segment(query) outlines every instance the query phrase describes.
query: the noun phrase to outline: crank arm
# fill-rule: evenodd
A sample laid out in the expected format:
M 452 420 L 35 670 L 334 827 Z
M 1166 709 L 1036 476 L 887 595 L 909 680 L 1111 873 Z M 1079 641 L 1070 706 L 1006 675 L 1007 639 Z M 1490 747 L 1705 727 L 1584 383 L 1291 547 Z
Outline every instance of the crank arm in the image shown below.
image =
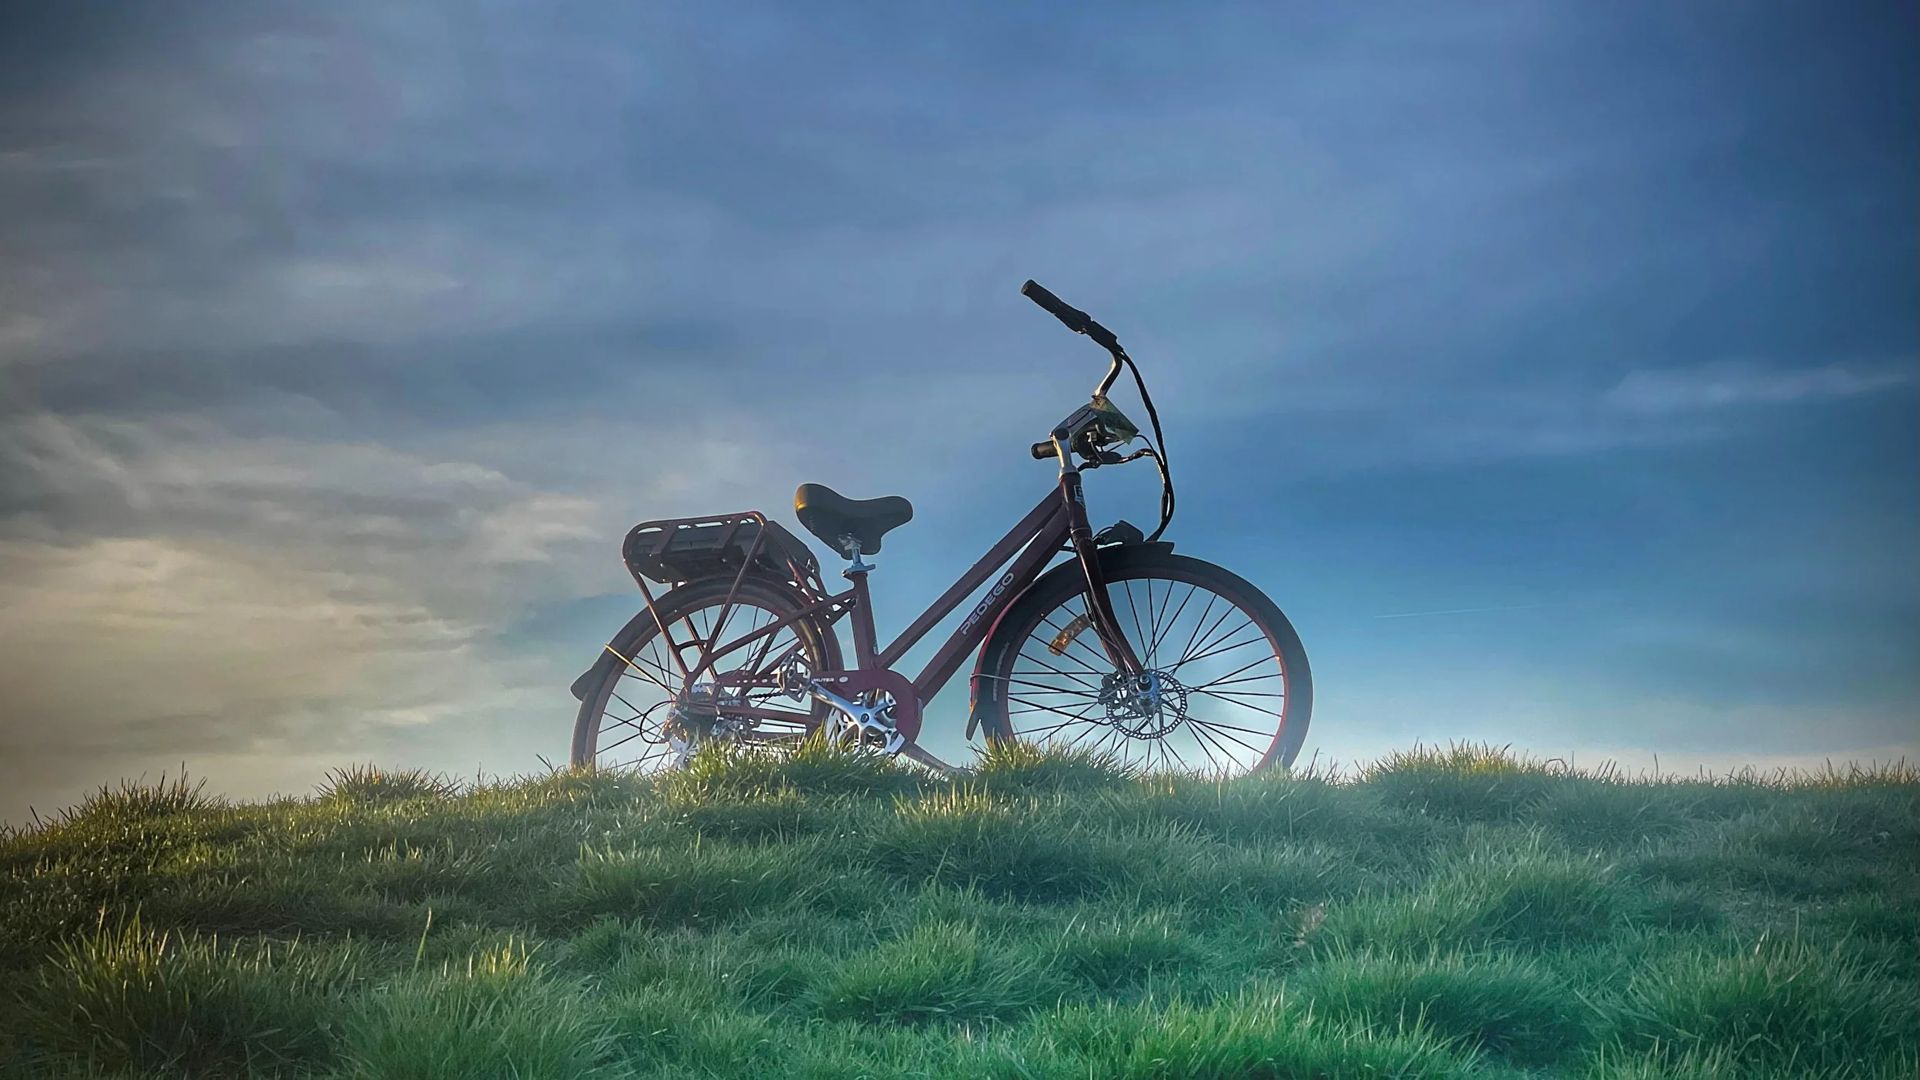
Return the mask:
M 871 732 L 882 736 L 885 741 L 884 752 L 890 755 L 898 754 L 908 745 L 905 736 L 891 723 L 881 719 L 882 708 L 858 704 L 845 697 L 826 688 L 816 680 L 809 683 L 808 690 L 815 698 L 843 714 L 854 728 L 862 735 Z

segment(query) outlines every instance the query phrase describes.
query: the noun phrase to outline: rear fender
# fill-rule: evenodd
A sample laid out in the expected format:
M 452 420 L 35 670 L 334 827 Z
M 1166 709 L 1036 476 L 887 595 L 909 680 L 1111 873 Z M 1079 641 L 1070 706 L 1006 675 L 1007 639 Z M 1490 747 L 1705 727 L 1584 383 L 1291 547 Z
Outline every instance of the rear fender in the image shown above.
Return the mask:
M 1038 577 L 1021 593 L 1002 606 L 976 654 L 975 666 L 969 680 L 969 715 L 965 736 L 969 741 L 974 737 L 980 722 L 983 691 L 990 703 L 996 703 L 1004 688 L 990 685 L 991 680 L 982 679 L 982 671 L 988 649 L 1001 632 L 1001 624 L 1008 612 L 1012 611 L 1026 594 L 1063 576 L 1084 582 L 1083 572 L 1079 561 L 1075 559 L 1060 564 Z M 1170 540 L 1102 546 L 1099 551 L 1103 567 L 1123 551 L 1146 549 L 1171 552 L 1175 546 Z
M 642 610 L 627 622 L 602 649 L 591 666 L 574 680 L 570 686 L 570 691 L 576 700 L 584 702 L 587 695 L 606 675 L 609 671 L 625 662 L 623 658 L 616 655 L 611 641 L 630 639 L 641 626 L 651 624 L 653 616 L 650 611 Z M 667 598 L 661 600 L 663 607 Z

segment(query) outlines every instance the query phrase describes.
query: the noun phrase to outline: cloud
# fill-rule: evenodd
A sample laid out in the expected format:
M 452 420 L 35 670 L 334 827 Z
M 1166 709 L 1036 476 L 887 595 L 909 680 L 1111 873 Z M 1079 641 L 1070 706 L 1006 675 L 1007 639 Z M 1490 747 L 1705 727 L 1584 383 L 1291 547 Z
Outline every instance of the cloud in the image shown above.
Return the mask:
M 401 731 L 436 717 L 459 717 L 430 736 L 443 759 L 479 719 L 565 683 L 560 673 L 500 645 L 504 622 L 535 601 L 570 599 L 598 589 L 588 552 L 613 544 L 614 519 L 592 500 L 523 482 L 492 466 L 367 442 L 236 436 L 208 417 L 115 418 L 37 414 L 0 421 L 0 678 L 8 701 L 0 735 L 6 758 L 39 762 L 21 792 L 65 792 L 108 760 L 151 768 L 172 764 L 164 756 L 252 750 L 267 755 L 357 755 L 393 749 Z
M 307 567 L 257 547 L 143 538 L 100 540 L 69 546 L 16 541 L 0 544 L 0 654 L 16 729 L 5 732 L 9 741 L 83 742 L 90 738 L 134 738 L 141 725 L 175 717 L 182 721 L 167 739 L 185 749 L 205 746 L 200 740 L 259 739 L 265 732 L 287 737 L 284 717 L 290 712 L 349 707 L 371 716 L 392 703 L 391 695 L 418 677 L 394 678 L 427 656 L 472 647 L 483 628 L 449 619 L 344 569 Z M 31 718 L 55 718 L 61 722 L 41 728 Z
M 1750 362 L 1725 362 L 1678 368 L 1632 371 L 1605 395 L 1608 407 L 1625 413 L 1662 416 L 1771 405 L 1787 405 L 1851 398 L 1914 385 L 1918 373 L 1914 365 L 1865 367 L 1839 363 L 1808 367 L 1764 368 Z
M 591 503 L 517 482 L 497 469 L 458 459 L 428 457 L 379 442 L 311 440 L 271 435 L 235 436 L 211 417 L 174 415 L 140 419 L 38 413 L 0 422 L 0 464 L 7 478 L 0 488 L 0 533 L 65 543 L 101 537 L 185 537 L 232 540 L 275 553 L 277 558 L 390 570 L 430 556 L 482 568 L 499 563 L 550 562 L 554 548 L 603 535 Z M 436 578 L 410 566 L 407 576 L 421 588 L 432 588 Z
M 1299 447 L 1294 464 L 1332 471 L 1391 468 L 1415 463 L 1428 466 L 1591 455 L 1629 448 L 1655 448 L 1733 437 L 1760 430 L 1773 421 L 1766 408 L 1846 401 L 1914 387 L 1920 371 L 1906 366 L 1863 363 L 1763 367 L 1750 363 L 1718 363 L 1630 371 L 1603 388 L 1593 387 L 1593 375 L 1548 364 L 1545 372 L 1503 380 L 1462 380 L 1456 371 L 1442 380 L 1419 374 L 1389 381 L 1330 371 L 1276 400 L 1245 387 L 1217 386 L 1213 408 L 1228 416 L 1281 415 Z

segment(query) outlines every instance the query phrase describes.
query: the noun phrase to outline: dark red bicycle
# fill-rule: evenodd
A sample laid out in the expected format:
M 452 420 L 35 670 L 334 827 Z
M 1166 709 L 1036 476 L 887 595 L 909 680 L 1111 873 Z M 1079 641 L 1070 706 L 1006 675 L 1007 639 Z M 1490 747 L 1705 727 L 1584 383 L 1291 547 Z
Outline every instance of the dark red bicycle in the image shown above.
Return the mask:
M 580 704 L 572 748 L 574 764 L 645 769 L 676 766 L 706 742 L 722 740 L 779 750 L 816 733 L 948 768 L 917 745 L 924 708 L 977 646 L 966 735 L 1080 748 L 1136 766 L 1228 775 L 1294 762 L 1307 732 L 1312 701 L 1308 659 L 1293 627 L 1275 604 L 1247 581 L 1219 566 L 1175 553 L 1163 536 L 1175 503 L 1158 415 L 1135 364 L 1108 329 L 1029 280 L 1021 292 L 1111 354 L 1111 365 L 1090 400 L 1031 447 L 1033 458 L 1058 460 L 1058 483 L 1007 535 L 884 649 L 877 644 L 867 580 L 886 533 L 910 521 L 913 507 L 901 496 L 856 501 L 815 483 L 798 487 L 794 510 L 802 526 L 848 560 L 845 591 L 831 592 L 806 544 L 760 512 L 645 522 L 629 531 L 622 554 L 647 603 L 571 687 Z M 1155 461 L 1163 483 L 1159 525 L 1149 535 L 1123 521 L 1094 533 L 1087 518 L 1081 473 L 1146 458 Z M 910 678 L 893 669 L 903 655 L 983 585 L 985 594 L 919 674 Z M 1123 367 L 1132 374 L 1154 434 L 1140 449 L 1119 452 L 1142 434 L 1107 398 Z M 845 664 L 836 628 L 843 619 L 850 625 L 854 664 Z

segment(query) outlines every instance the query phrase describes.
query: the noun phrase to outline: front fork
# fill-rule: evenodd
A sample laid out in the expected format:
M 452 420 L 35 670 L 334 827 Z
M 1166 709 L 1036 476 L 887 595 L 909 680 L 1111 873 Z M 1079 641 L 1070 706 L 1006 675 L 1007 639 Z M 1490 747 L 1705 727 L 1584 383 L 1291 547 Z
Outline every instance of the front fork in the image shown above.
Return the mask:
M 1069 510 L 1069 537 L 1087 584 L 1088 612 L 1108 657 L 1118 671 L 1130 677 L 1140 676 L 1143 667 L 1121 629 L 1114 611 L 1086 510 L 1081 479 L 1077 469 L 1063 467 L 1060 483 L 1062 496 Z M 1061 447 L 1062 461 L 1066 460 L 1065 447 Z

